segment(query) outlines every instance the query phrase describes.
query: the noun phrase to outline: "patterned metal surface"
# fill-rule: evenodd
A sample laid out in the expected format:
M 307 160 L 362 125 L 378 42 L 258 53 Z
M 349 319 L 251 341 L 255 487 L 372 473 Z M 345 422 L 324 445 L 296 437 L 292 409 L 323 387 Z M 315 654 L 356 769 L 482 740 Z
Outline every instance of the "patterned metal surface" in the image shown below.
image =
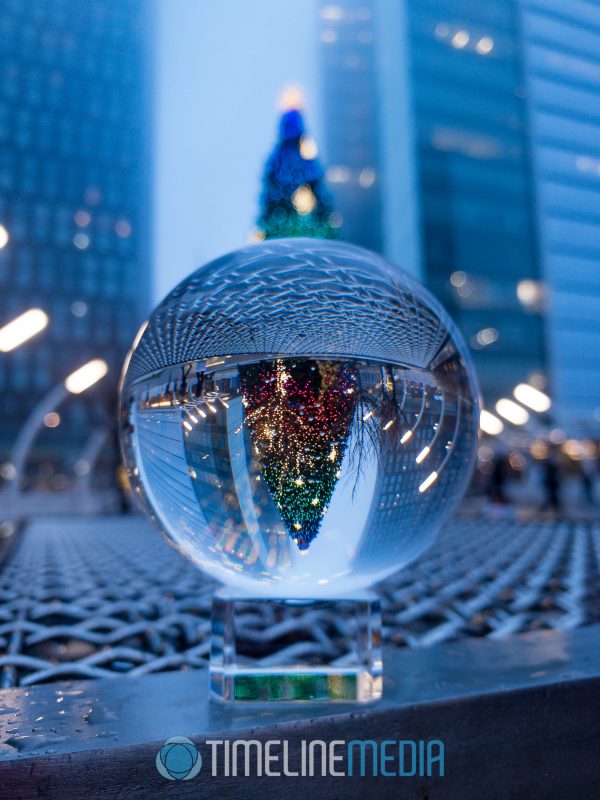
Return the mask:
M 22 534 L 0 575 L 0 674 L 3 687 L 77 678 L 110 677 L 207 666 L 209 654 L 209 615 L 213 585 L 172 549 L 139 517 L 94 519 L 60 519 L 32 522 Z M 378 587 L 382 598 L 385 639 L 401 646 L 419 647 L 466 636 L 497 637 L 537 628 L 569 628 L 600 621 L 600 597 L 597 580 L 600 569 L 600 522 L 495 521 L 474 517 L 458 517 L 448 524 L 433 548 L 410 567 Z M 331 618 L 312 615 L 307 622 L 268 619 L 264 609 L 250 609 L 243 622 L 247 638 L 262 647 L 266 639 L 283 649 L 303 637 L 316 652 L 330 649 Z
M 267 354 L 359 356 L 423 368 L 434 367 L 440 359 L 446 361 L 459 349 L 461 358 L 470 361 L 452 322 L 437 301 L 412 278 L 369 251 L 345 243 L 307 239 L 284 239 L 254 244 L 216 260 L 199 269 L 177 287 L 154 312 L 129 364 L 128 381 L 134 380 L 157 370 L 186 362 L 229 354 Z

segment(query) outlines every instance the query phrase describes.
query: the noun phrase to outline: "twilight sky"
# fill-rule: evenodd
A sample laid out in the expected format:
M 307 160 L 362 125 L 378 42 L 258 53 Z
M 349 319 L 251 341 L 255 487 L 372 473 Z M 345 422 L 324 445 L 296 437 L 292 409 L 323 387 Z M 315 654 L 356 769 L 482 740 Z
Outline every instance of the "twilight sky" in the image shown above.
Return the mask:
M 197 266 L 244 244 L 255 221 L 263 163 L 274 143 L 278 115 L 277 100 L 283 88 L 290 84 L 300 84 L 307 100 L 307 123 L 319 142 L 319 99 L 317 95 L 317 0 L 159 0 L 157 26 L 155 154 L 155 269 L 154 298 L 156 302 Z

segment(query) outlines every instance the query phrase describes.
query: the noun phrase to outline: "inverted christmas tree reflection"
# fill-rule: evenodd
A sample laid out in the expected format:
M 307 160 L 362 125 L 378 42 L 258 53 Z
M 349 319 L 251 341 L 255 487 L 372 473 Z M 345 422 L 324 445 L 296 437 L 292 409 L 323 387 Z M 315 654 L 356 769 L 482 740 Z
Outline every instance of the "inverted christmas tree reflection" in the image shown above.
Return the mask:
M 442 513 L 448 489 L 452 489 L 470 440 L 457 432 L 471 429 L 472 407 L 462 401 L 461 373 L 451 350 L 435 369 L 426 371 L 398 365 L 320 357 L 218 357 L 169 368 L 137 382 L 131 395 L 130 415 L 143 483 L 151 506 L 178 531 L 182 548 L 193 547 L 199 563 L 206 559 L 265 583 L 274 591 L 302 593 L 305 586 L 325 592 L 330 584 L 344 586 L 357 565 L 376 576 L 388 570 L 390 560 L 421 549 L 434 519 Z
M 265 480 L 287 530 L 300 550 L 306 550 L 317 534 L 338 480 L 358 397 L 356 373 L 349 365 L 303 359 L 281 360 L 241 368 L 243 402 L 245 409 L 245 422 L 250 430 L 255 452 Z

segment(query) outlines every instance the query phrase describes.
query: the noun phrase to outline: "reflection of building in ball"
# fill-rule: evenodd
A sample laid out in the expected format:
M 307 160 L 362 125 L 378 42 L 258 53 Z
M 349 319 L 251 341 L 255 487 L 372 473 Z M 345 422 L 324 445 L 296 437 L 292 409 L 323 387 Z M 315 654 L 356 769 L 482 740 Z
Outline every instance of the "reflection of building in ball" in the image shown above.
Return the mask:
M 122 442 L 132 484 L 155 519 L 180 550 L 219 581 L 258 595 L 305 598 L 341 595 L 367 587 L 408 563 L 432 542 L 439 525 L 455 506 L 467 484 L 475 450 L 478 419 L 477 391 L 466 348 L 443 308 L 417 282 L 372 253 L 341 242 L 286 238 L 256 244 L 206 265 L 177 287 L 155 311 L 131 354 L 122 388 Z
M 190 740 L 184 737 L 172 737 L 163 744 L 156 757 L 156 765 L 159 772 L 162 776 L 170 780 L 189 780 L 198 774 L 202 765 L 202 760 L 197 748 Z

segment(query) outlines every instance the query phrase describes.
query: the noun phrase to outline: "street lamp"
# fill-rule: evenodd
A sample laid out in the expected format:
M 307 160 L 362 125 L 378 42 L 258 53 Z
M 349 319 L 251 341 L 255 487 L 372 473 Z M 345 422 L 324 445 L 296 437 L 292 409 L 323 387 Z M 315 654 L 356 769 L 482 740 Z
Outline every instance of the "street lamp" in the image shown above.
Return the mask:
M 80 394 L 93 385 L 106 375 L 108 371 L 108 365 L 103 359 L 93 359 L 76 370 L 66 378 L 64 383 L 67 391 L 73 394 Z
M 0 328 L 0 352 L 9 352 L 16 348 L 46 328 L 48 321 L 48 316 L 42 309 L 36 308 L 31 308 Z
M 480 429 L 485 433 L 489 435 L 494 436 L 501 434 L 504 429 L 504 426 L 501 420 L 493 414 L 484 409 L 482 409 L 480 413 Z
M 502 398 L 496 402 L 496 410 L 500 416 L 501 416 L 509 422 L 515 425 L 523 425 L 527 423 L 529 419 L 529 414 L 526 409 L 508 398 Z
M 550 397 L 541 391 L 528 384 L 521 383 L 517 385 L 513 391 L 514 397 L 522 404 L 534 411 L 539 413 L 543 413 L 549 410 L 551 406 L 551 401 Z
M 108 365 L 103 359 L 93 359 L 80 367 L 72 373 L 62 382 L 53 387 L 35 406 L 23 424 L 12 448 L 8 463 L 4 465 L 5 471 L 11 475 L 13 492 L 17 493 L 30 448 L 47 414 L 51 412 L 71 394 L 80 394 L 102 379 L 108 373 Z

